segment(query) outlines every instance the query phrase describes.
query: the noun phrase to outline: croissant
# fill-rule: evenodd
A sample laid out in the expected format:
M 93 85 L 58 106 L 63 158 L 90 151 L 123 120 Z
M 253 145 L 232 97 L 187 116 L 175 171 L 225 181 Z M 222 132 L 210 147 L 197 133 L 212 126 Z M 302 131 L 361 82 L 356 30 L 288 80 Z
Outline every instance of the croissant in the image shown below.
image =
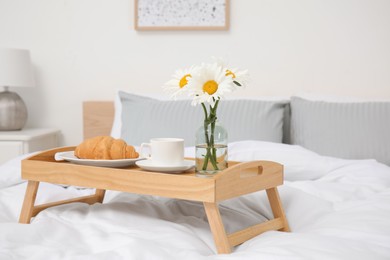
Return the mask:
M 112 138 L 111 136 L 97 136 L 92 138 L 91 138 L 84 141 L 77 146 L 74 152 L 75 156 L 81 159 L 105 159 L 103 160 L 138 158 L 140 154 L 138 154 L 133 146 L 127 144 L 124 140 Z

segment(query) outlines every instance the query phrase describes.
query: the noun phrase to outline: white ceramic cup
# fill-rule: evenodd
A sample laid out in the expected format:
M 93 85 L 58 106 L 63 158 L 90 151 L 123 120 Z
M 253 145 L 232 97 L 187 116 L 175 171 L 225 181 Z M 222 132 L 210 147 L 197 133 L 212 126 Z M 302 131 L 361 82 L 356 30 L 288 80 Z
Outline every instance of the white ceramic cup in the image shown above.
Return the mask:
M 140 154 L 144 155 L 143 150 L 146 147 L 150 147 L 150 158 L 155 165 L 167 166 L 182 165 L 184 158 L 184 139 L 176 138 L 154 138 L 150 140 L 150 143 L 142 143 L 140 147 Z M 149 156 L 144 156 L 148 158 Z

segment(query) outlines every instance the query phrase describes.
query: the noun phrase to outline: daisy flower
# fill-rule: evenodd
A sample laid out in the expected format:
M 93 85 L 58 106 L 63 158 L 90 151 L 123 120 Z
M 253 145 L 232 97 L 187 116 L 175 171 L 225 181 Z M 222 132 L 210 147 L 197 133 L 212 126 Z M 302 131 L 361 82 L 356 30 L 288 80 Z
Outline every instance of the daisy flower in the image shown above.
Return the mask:
M 188 85 L 190 91 L 190 95 L 193 96 L 192 106 L 206 102 L 212 104 L 217 100 L 223 98 L 225 94 L 234 91 L 234 85 L 231 77 L 227 77 L 225 69 L 216 63 L 211 64 L 203 64 L 195 69 L 194 69 L 191 80 Z
M 232 78 L 234 84 L 238 87 L 246 87 L 248 83 L 249 79 L 249 75 L 248 70 L 239 70 L 235 68 L 233 69 L 226 69 L 226 73 L 225 75 Z
M 246 87 L 249 81 L 249 75 L 248 70 L 240 70 L 236 68 L 229 68 L 228 63 L 225 59 L 220 58 L 216 57 L 212 57 L 213 59 L 217 64 L 225 69 L 226 73 L 225 75 L 232 78 L 234 84 L 238 87 Z
M 172 77 L 172 79 L 165 83 L 163 87 L 165 91 L 169 93 L 172 96 L 170 97 L 176 100 L 177 98 L 178 97 L 186 93 L 188 93 L 188 83 L 191 78 L 193 73 L 194 67 L 192 67 L 188 69 L 177 69 Z

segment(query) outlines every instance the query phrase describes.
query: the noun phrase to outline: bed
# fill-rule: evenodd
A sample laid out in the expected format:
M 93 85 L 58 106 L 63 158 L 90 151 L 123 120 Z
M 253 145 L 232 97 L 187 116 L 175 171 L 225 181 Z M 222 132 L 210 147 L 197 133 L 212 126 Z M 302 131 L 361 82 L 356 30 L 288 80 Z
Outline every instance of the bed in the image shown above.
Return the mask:
M 20 156 L 0 166 L 0 259 L 350 259 L 390 259 L 390 143 L 389 134 L 390 102 L 374 102 L 350 100 L 333 100 L 295 96 L 287 99 L 238 99 L 226 100 L 226 105 L 220 108 L 219 118 L 229 130 L 229 160 L 239 161 L 264 160 L 276 161 L 284 165 L 284 185 L 278 188 L 291 232 L 272 231 L 266 232 L 234 248 L 232 254 L 216 254 L 216 250 L 202 205 L 196 202 L 159 197 L 107 191 L 104 202 L 91 205 L 80 203 L 73 203 L 47 209 L 39 213 L 29 225 L 17 224 L 27 183 L 20 178 L 20 162 L 33 154 Z M 105 134 L 123 138 L 136 146 L 154 136 L 170 134 L 186 139 L 186 156 L 193 156 L 192 130 L 197 127 L 202 115 L 185 100 L 169 101 L 119 91 L 116 101 L 84 102 L 84 138 Z M 219 206 L 227 231 L 233 231 L 273 217 L 265 193 L 258 192 L 222 202 Z M 42 183 L 36 199 L 37 204 L 92 194 L 94 190 L 78 187 Z

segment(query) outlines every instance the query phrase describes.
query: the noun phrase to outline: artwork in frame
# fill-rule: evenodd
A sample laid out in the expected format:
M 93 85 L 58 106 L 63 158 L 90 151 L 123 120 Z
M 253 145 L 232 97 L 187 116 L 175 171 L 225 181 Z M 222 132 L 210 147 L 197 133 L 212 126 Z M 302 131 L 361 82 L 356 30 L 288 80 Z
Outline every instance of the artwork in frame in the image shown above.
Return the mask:
M 138 30 L 227 30 L 229 27 L 229 0 L 135 0 L 135 29 Z

